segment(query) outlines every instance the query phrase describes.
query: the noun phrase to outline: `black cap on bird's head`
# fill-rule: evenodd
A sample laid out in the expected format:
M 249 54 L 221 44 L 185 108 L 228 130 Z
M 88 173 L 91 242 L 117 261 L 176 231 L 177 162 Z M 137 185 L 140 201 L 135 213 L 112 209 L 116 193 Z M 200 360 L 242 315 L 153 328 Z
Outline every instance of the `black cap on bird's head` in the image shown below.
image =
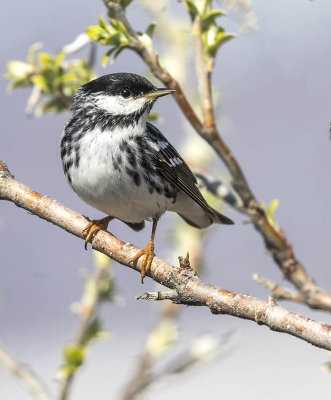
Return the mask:
M 86 93 L 90 94 L 103 92 L 105 94 L 111 96 L 120 96 L 124 98 L 135 98 L 144 97 L 149 100 L 155 100 L 159 97 L 176 91 L 172 89 L 162 88 L 157 88 L 149 81 L 145 78 L 139 75 L 131 73 L 114 73 L 112 74 L 104 75 L 82 86 L 81 90 Z
M 145 78 L 136 74 L 128 73 L 115 73 L 102 76 L 84 85 L 79 89 L 74 101 L 72 110 L 75 114 L 82 109 L 89 109 L 93 108 L 114 116 L 125 116 L 133 114 L 138 115 L 143 115 L 147 116 L 152 106 L 157 98 L 174 92 L 176 90 L 164 88 L 157 88 Z

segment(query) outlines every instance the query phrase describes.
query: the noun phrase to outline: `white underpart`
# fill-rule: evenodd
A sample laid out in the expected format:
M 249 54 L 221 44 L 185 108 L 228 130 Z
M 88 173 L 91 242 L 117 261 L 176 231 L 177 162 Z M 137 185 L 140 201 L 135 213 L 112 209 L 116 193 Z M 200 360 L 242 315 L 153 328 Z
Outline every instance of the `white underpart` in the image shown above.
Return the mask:
M 116 128 L 111 131 L 107 130 L 102 132 L 98 129 L 85 133 L 80 142 L 80 161 L 77 169 L 74 164 L 70 170 L 71 180 L 71 185 L 80 198 L 88 204 L 98 209 L 108 215 L 113 216 L 126 222 L 139 222 L 161 216 L 170 206 L 172 200 L 165 197 L 154 192 L 150 195 L 147 184 L 142 178 L 139 187 L 134 183 L 131 177 L 124 172 L 125 166 L 129 165 L 125 159 L 126 155 L 119 148 L 120 143 L 124 140 L 128 140 L 129 136 L 136 135 L 134 136 L 145 134 L 146 118 L 141 118 L 140 123 L 131 129 L 127 129 Z M 119 169 L 115 169 L 113 165 L 113 156 L 115 160 L 119 154 L 122 158 L 122 163 Z
M 100 108 L 114 115 L 128 115 L 136 112 L 142 109 L 147 102 L 146 98 L 142 97 L 132 98 L 133 97 L 125 98 L 118 96 L 111 96 L 104 94 L 98 94 L 96 101 L 96 105 Z

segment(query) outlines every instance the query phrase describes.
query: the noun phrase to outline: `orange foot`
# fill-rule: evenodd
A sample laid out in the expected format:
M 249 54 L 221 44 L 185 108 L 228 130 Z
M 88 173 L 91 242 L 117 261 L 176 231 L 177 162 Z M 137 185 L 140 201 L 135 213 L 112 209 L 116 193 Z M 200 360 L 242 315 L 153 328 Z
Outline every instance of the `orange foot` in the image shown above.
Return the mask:
M 96 234 L 101 230 L 106 230 L 110 221 L 115 218 L 110 216 L 109 216 L 99 220 L 93 220 L 87 224 L 87 225 L 83 231 L 83 235 L 86 235 L 85 240 L 85 248 L 87 251 L 87 245 Z
M 147 245 L 144 250 L 139 251 L 131 260 L 130 263 L 133 263 L 137 261 L 140 257 L 144 255 L 145 256 L 143 261 L 142 268 L 141 272 L 142 282 L 143 283 L 144 278 L 149 270 L 153 260 L 155 254 L 154 253 L 154 243 L 152 239 Z

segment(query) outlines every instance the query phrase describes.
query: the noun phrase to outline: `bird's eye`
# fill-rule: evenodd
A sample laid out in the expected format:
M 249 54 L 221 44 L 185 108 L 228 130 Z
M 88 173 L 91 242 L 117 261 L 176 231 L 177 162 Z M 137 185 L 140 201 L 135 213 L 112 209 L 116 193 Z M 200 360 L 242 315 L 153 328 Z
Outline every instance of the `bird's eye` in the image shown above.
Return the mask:
M 120 93 L 123 98 L 127 98 L 130 97 L 132 93 L 131 92 L 129 89 L 126 88 L 122 90 L 121 93 Z

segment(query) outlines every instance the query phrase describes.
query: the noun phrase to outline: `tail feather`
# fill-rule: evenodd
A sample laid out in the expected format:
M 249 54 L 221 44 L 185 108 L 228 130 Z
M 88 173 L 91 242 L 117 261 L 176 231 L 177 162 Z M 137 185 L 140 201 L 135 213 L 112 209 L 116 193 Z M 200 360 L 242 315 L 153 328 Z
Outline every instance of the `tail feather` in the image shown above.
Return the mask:
M 187 223 L 192 226 L 196 228 L 202 229 L 207 227 L 213 224 L 213 223 L 230 225 L 235 223 L 231 219 L 225 216 L 214 209 L 210 208 L 211 213 L 208 213 L 202 209 L 199 209 L 202 211 L 198 214 L 191 213 L 191 214 L 186 213 L 185 216 L 182 212 L 177 214 Z
M 186 223 L 195 228 L 201 229 L 205 228 L 209 226 L 213 223 L 213 221 L 210 217 L 206 216 L 208 215 L 202 216 L 198 219 L 196 217 L 192 216 L 188 217 L 183 215 L 184 214 L 178 214 Z
M 211 207 L 210 208 L 213 214 L 213 222 L 216 223 L 230 225 L 234 224 L 234 221 L 233 221 L 229 218 L 219 212 Z
M 202 229 L 207 227 L 214 223 L 220 224 L 224 224 L 229 225 L 234 223 L 231 219 L 225 216 L 206 204 L 204 209 L 191 198 L 185 194 L 180 191 L 177 195 L 177 199 L 175 203 L 168 209 L 175 212 L 186 222 L 190 225 L 197 228 Z

